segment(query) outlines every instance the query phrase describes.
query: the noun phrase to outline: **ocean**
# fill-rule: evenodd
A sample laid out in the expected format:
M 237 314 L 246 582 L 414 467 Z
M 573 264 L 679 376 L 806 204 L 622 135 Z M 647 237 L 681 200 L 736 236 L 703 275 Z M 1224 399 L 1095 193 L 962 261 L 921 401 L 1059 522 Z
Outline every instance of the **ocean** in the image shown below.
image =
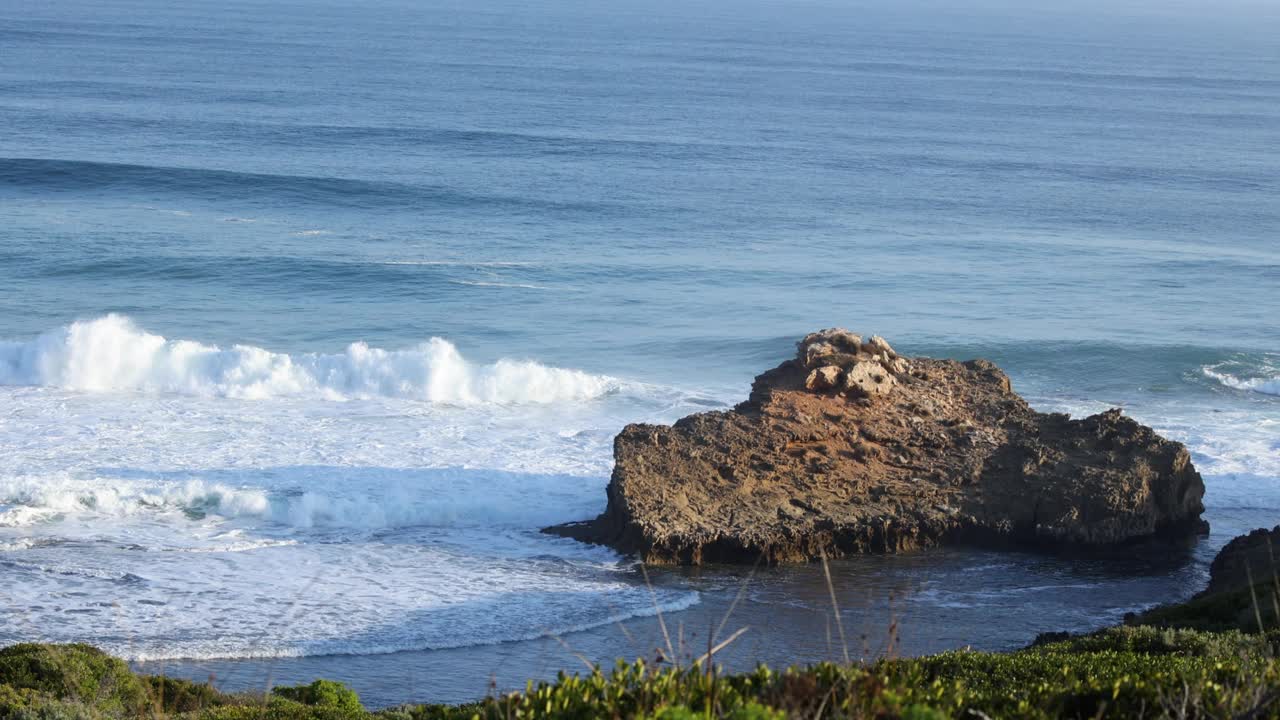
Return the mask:
M 1210 535 L 1192 546 L 1060 556 L 953 549 L 835 563 L 840 615 L 858 654 L 1022 646 L 1043 630 L 1086 630 L 1201 589 L 1212 554 L 1234 534 L 1280 521 L 1280 11 L 1266 3 L 1036 6 L 967 2 L 602 2 L 235 0 L 210 5 L 128 0 L 0 4 L 0 641 L 89 641 L 150 669 L 218 679 L 233 688 L 320 675 L 352 683 L 369 703 L 466 700 L 591 660 L 650 654 L 661 643 L 657 615 L 693 657 L 716 625 L 751 627 L 723 656 L 731 664 L 808 662 L 833 656 L 831 601 L 816 567 L 641 570 L 612 551 L 538 533 L 546 525 L 589 518 L 604 508 L 614 434 L 630 421 L 663 422 L 744 400 L 753 376 L 789 357 L 799 336 L 830 325 L 883 335 L 903 353 L 995 360 L 1037 408 L 1084 415 L 1114 406 L 1189 446 L 1204 478 Z

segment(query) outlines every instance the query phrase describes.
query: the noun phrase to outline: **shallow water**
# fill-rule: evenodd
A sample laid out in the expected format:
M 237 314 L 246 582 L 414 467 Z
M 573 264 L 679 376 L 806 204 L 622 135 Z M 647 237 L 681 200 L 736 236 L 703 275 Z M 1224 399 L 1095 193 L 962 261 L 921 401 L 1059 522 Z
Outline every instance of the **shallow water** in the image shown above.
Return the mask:
M 742 632 L 714 656 L 717 664 L 729 670 L 749 670 L 762 661 L 778 667 L 826 660 L 863 659 L 928 653 L 957 648 L 1013 649 L 1025 646 L 1042 631 L 1081 630 L 1122 620 L 1124 612 L 1146 605 L 1151 598 L 1176 596 L 1205 582 L 1203 567 L 1215 547 L 1213 538 L 1198 548 L 1132 547 L 1105 553 L 1070 556 L 945 549 L 891 557 L 862 558 L 833 562 L 831 568 L 841 623 L 836 625 L 828 587 L 818 565 L 764 569 L 717 566 L 695 569 L 650 569 L 648 582 L 659 596 L 674 589 L 697 591 L 699 602 L 685 610 L 629 619 L 572 633 L 553 633 L 528 641 L 379 655 L 329 655 L 255 660 L 176 660 L 139 663 L 140 670 L 213 680 L 222 687 L 260 689 L 268 682 L 283 684 L 308 682 L 316 677 L 340 677 L 357 689 L 366 704 L 375 707 L 411 702 L 463 702 L 499 691 L 522 688 L 528 679 L 552 679 L 559 671 L 581 672 L 589 662 L 610 666 L 618 657 L 687 664 L 709 651 L 708 636 L 715 637 L 714 646 Z M 628 580 L 647 588 L 643 574 L 633 569 Z M 396 616 L 391 622 L 414 625 L 416 617 Z
M 613 436 L 628 421 L 662 422 L 743 399 L 753 375 L 787 357 L 802 333 L 833 324 L 886 335 L 902 352 L 996 360 L 1037 407 L 1086 414 L 1114 406 L 1188 444 L 1205 479 L 1211 535 L 1194 548 L 1069 557 L 950 550 L 835 564 L 841 618 L 854 654 L 883 652 L 895 617 L 902 652 L 1023 645 L 1042 630 L 1090 628 L 1199 589 L 1213 551 L 1232 535 L 1280 518 L 1280 141 L 1277 16 L 1269 8 L 1231 5 L 1215 12 L 1136 6 L 1075 13 L 976 5 L 554 4 L 243 2 L 184 9 L 151 0 L 70 1 L 0 13 L 0 545 L 0 639 L 90 640 L 129 658 L 197 677 L 212 672 L 234 687 L 319 675 L 352 681 L 370 703 L 468 698 L 579 663 L 565 645 L 596 661 L 654 652 L 658 610 L 694 656 L 736 598 L 745 569 L 661 570 L 650 588 L 624 557 L 536 532 L 602 510 Z M 722 657 L 734 666 L 833 658 L 831 602 L 817 568 L 777 568 L 754 574 L 724 631 L 751 627 Z

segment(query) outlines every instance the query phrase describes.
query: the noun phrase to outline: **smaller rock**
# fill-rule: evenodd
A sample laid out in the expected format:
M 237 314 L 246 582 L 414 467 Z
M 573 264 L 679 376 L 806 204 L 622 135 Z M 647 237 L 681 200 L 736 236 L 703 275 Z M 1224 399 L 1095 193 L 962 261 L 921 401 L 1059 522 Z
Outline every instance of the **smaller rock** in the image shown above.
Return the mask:
M 1233 539 L 1217 554 L 1210 567 L 1210 582 L 1205 594 L 1209 594 L 1249 587 L 1250 579 L 1254 583 L 1273 580 L 1280 570 L 1276 563 L 1280 558 L 1280 525 L 1270 530 L 1259 529 Z
M 833 345 L 824 341 L 819 341 L 806 345 L 802 345 L 799 352 L 799 358 L 806 367 L 813 368 L 828 363 L 822 362 L 824 358 L 832 356 L 841 352 Z
M 873 335 L 866 341 L 862 345 L 862 350 L 873 355 L 878 354 L 883 354 L 890 358 L 896 358 L 897 354 L 885 339 L 877 335 Z
M 849 367 L 846 371 L 841 388 L 852 394 L 871 397 L 886 395 L 897 385 L 897 381 L 880 364 L 868 361 L 860 361 Z
M 809 368 L 828 366 L 848 367 L 866 357 L 847 353 L 838 352 L 836 353 L 815 357 L 811 363 L 807 364 Z
M 828 328 L 805 336 L 798 344 L 799 348 L 802 352 L 811 346 L 819 343 L 831 345 L 839 351 L 850 353 L 857 353 L 862 345 L 862 337 L 843 328 Z
M 902 357 L 898 357 L 891 360 L 887 367 L 894 375 L 905 375 L 909 373 L 911 368 L 909 361 Z
M 841 370 L 838 366 L 828 365 L 816 369 L 811 372 L 806 379 L 805 385 L 806 389 L 819 392 L 834 389 L 840 386 L 841 374 Z

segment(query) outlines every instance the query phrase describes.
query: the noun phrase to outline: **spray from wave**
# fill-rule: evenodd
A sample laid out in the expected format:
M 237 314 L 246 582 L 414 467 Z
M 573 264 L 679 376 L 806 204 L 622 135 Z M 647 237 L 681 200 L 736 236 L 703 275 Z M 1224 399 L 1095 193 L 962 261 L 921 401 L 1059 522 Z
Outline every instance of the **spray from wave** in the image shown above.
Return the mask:
M 1265 377 L 1243 378 L 1224 372 L 1213 366 L 1206 366 L 1201 369 L 1203 374 L 1225 386 L 1240 390 L 1250 391 L 1275 396 L 1280 396 L 1280 376 Z
M 338 354 L 286 354 L 240 344 L 226 349 L 189 340 L 172 340 L 140 330 L 128 317 L 114 314 L 75 323 L 43 334 L 31 341 L 0 341 L 0 385 L 48 386 L 87 392 L 122 391 L 168 393 L 247 399 L 299 396 L 339 400 L 374 397 L 397 397 L 451 405 L 548 403 L 592 399 L 619 391 L 621 383 L 613 378 L 570 369 L 549 367 L 530 361 L 504 359 L 489 365 L 470 364 L 451 343 L 437 337 L 405 350 L 384 350 L 356 342 Z

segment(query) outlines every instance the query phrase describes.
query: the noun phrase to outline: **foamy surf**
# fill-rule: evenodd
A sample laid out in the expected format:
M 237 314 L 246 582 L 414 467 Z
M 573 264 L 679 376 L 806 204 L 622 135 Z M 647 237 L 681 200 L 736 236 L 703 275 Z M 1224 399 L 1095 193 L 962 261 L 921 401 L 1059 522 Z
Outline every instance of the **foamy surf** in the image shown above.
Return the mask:
M 1224 372 L 1213 366 L 1207 366 L 1200 369 L 1204 375 L 1227 387 L 1274 396 L 1280 396 L 1280 376 L 1243 378 Z
M 127 518 L 140 515 L 159 516 L 170 513 L 192 518 L 215 514 L 226 518 L 247 517 L 270 517 L 273 510 L 271 499 L 262 490 L 230 488 L 224 485 L 193 480 L 183 483 L 152 484 L 143 482 L 95 477 L 86 479 L 44 476 L 25 478 L 0 478 L 0 527 L 24 527 L 70 516 Z
M 535 528 L 564 521 L 566 507 L 582 507 L 574 512 L 589 513 L 595 503 L 565 496 L 583 481 L 572 476 L 438 468 L 377 471 L 335 468 L 322 472 L 280 469 L 271 472 L 275 485 L 237 487 L 201 479 L 173 480 L 144 480 L 96 475 L 85 477 L 55 475 L 0 477 L 0 528 L 29 529 L 61 523 L 98 524 L 100 534 L 109 532 L 110 523 L 161 525 L 178 538 L 190 533 L 195 526 L 226 523 L 278 533 L 313 529 L 371 531 L 406 528 L 449 528 L 472 527 Z M 242 473 L 246 479 L 254 479 L 253 471 Z
M 106 645 L 111 654 L 136 662 L 189 659 L 207 660 L 222 659 L 262 659 L 291 658 L 322 655 L 381 655 L 404 652 L 453 649 L 552 638 L 618 624 L 628 620 L 679 612 L 693 607 L 701 601 L 699 593 L 688 591 L 661 591 L 661 600 L 644 605 L 644 599 L 634 588 L 619 584 L 613 589 L 620 594 L 619 599 L 636 603 L 630 611 L 606 613 L 578 623 L 552 625 L 523 632 L 496 632 L 489 636 L 466 639 L 433 634 L 374 640 L 353 640 L 346 638 L 300 638 L 292 642 L 275 642 L 246 638 L 194 638 L 167 642 L 162 645 L 141 644 L 134 642 Z
M 155 335 L 120 316 L 105 316 L 55 329 L 34 339 L 0 344 L 0 550 L 0 602 L 25 609 L 22 626 L 0 627 L 0 644 L 26 639 L 69 641 L 92 637 L 100 646 L 133 659 L 271 657 L 373 653 L 492 644 L 598 627 L 662 609 L 676 611 L 699 601 L 687 587 L 649 591 L 612 552 L 541 534 L 538 528 L 594 515 L 602 509 L 613 435 L 626 422 L 644 418 L 665 423 L 701 407 L 700 395 L 516 360 L 472 364 L 443 339 L 396 351 L 355 344 L 338 354 L 285 354 L 245 345 L 228 347 Z M 70 592 L 58 605 L 29 602 Z
M 33 549 L 0 557 L 0 568 L 12 582 L 0 590 L 0 599 L 25 607 L 20 598 L 57 595 L 71 585 L 82 589 L 54 607 L 36 606 L 28 609 L 29 628 L 0 628 L 0 640 L 20 631 L 47 641 L 75 641 L 90 632 L 99 646 L 130 659 L 299 657 L 309 655 L 368 654 L 487 645 L 567 633 L 695 605 L 700 595 L 687 589 L 647 588 L 632 581 L 606 550 L 567 546 L 558 557 L 474 553 L 476 543 L 503 544 L 504 537 L 479 532 L 454 537 L 452 542 L 436 545 L 425 534 L 390 542 L 281 544 L 213 555 L 178 552 L 156 553 L 79 543 Z
M 338 354 L 284 354 L 245 344 L 224 348 L 184 339 L 172 340 L 140 329 L 126 316 L 113 314 L 78 322 L 44 333 L 32 341 L 0 341 L 0 385 L 46 386 L 85 392 L 129 391 L 234 398 L 252 400 L 279 397 L 313 397 L 334 400 L 377 397 L 403 398 L 450 405 L 495 404 L 541 404 L 595 399 L 618 391 L 624 385 L 615 378 L 569 369 L 550 367 L 528 360 L 503 359 L 485 366 L 468 362 L 453 344 L 438 337 L 404 350 L 384 350 L 357 341 Z

